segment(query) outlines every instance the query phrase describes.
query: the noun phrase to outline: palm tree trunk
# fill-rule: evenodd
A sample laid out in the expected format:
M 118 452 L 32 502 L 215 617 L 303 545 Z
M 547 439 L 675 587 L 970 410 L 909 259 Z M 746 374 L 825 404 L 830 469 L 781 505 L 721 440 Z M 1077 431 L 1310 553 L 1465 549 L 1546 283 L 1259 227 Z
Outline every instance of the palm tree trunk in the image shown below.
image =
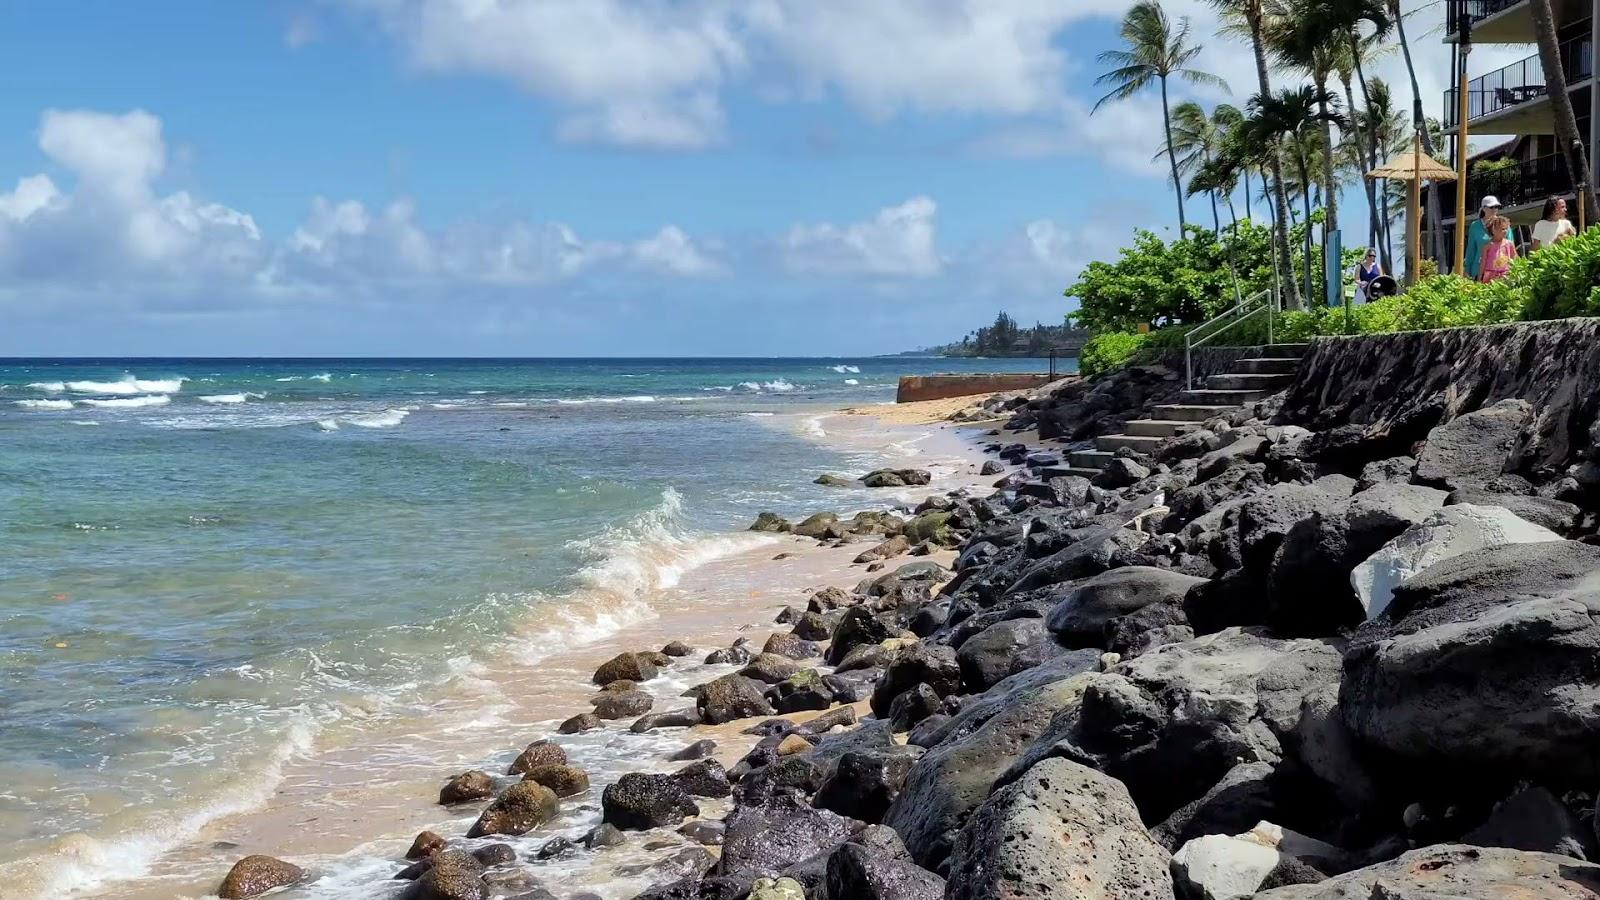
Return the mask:
M 1214 221 L 1214 231 L 1219 234 L 1221 232 L 1216 189 L 1211 189 L 1208 193 Z M 1204 162 L 1208 167 L 1212 161 L 1208 150 L 1204 154 Z
M 1422 97 L 1408 40 L 1405 32 L 1402 12 L 1399 0 L 1389 0 L 1389 7 L 1396 29 L 1413 94 L 1413 110 L 1414 128 L 1420 132 L 1423 152 L 1432 157 L 1435 153 L 1435 148 L 1424 118 Z M 1430 182 L 1427 188 L 1426 218 L 1432 227 L 1432 255 L 1439 265 L 1440 272 L 1446 271 L 1443 242 L 1442 213 L 1437 184 Z M 1457 190 L 1467 190 L 1467 185 L 1458 185 Z M 1465 227 L 1465 223 L 1457 223 L 1458 228 Z
M 1275 236 L 1282 269 L 1287 274 L 1288 294 L 1284 299 L 1286 309 L 1299 310 L 1303 307 L 1298 288 L 1294 281 L 1292 258 L 1289 248 L 1287 231 L 1288 205 L 1282 182 L 1282 167 L 1277 153 L 1271 153 L 1268 161 L 1271 177 L 1276 220 L 1279 224 Z M 1270 96 L 1271 87 L 1262 28 L 1261 9 L 1257 6 L 1247 13 L 1257 71 L 1259 89 L 1262 97 Z
M 1246 218 L 1249 219 L 1253 217 L 1253 211 L 1251 193 L 1250 168 L 1247 164 L 1241 167 L 1243 171 L 1244 195 L 1246 210 Z
M 1367 181 L 1369 199 L 1374 209 L 1375 242 L 1379 247 L 1382 266 L 1386 273 L 1393 273 L 1393 264 L 1388 215 L 1387 186 Z M 1358 40 L 1352 33 L 1352 49 L 1353 63 L 1365 109 L 1371 109 L 1372 102 L 1367 80 L 1364 74 Z M 1365 147 L 1369 166 L 1375 169 L 1379 162 L 1379 135 L 1375 127 Z M 1382 216 L 1379 215 L 1380 196 Z M 1348 83 L 1345 91 L 1350 92 Z
M 1585 222 L 1594 222 L 1597 210 L 1594 186 L 1591 181 L 1586 150 L 1579 134 L 1570 96 L 1567 91 L 1566 74 L 1562 65 L 1553 15 L 1549 0 L 1531 0 L 1530 9 L 1549 97 L 1551 101 L 1557 140 L 1579 203 L 1587 204 Z
M 1381 229 L 1375 180 L 1365 177 L 1365 173 L 1358 173 L 1369 205 L 1369 245 L 1379 252 L 1381 264 L 1386 272 L 1390 270 L 1390 262 L 1386 250 L 1380 244 L 1379 238 Z M 1365 141 L 1354 100 L 1353 86 L 1347 72 L 1341 71 L 1341 80 L 1349 112 L 1349 123 L 1355 143 L 1358 161 L 1365 161 L 1375 169 L 1376 163 L 1368 158 L 1369 142 Z M 1351 33 L 1351 52 L 1359 57 L 1359 47 L 1356 37 Z M 1363 84 L 1364 103 L 1370 107 L 1370 98 L 1365 96 L 1366 92 Z M 1359 68 L 1359 59 L 1356 64 Z
M 1297 149 L 1295 160 L 1303 188 L 1302 197 L 1306 219 L 1306 227 L 1303 266 L 1305 278 L 1306 302 L 1310 303 L 1315 295 L 1313 283 L 1312 256 L 1314 251 L 1312 242 L 1311 225 L 1312 214 L 1311 195 L 1313 184 L 1309 171 L 1309 164 L 1303 152 Z
M 1186 230 L 1182 183 L 1179 174 L 1172 137 L 1167 82 L 1163 76 L 1160 81 L 1166 143 L 1174 189 L 1177 200 L 1179 225 L 1178 239 L 1182 240 Z
M 1327 213 L 1324 225 L 1324 247 L 1329 243 L 1328 236 L 1339 230 L 1337 195 L 1337 184 L 1334 165 L 1334 146 L 1332 140 L 1332 129 L 1327 102 L 1319 101 L 1319 111 L 1323 117 L 1321 126 L 1324 149 L 1322 170 L 1324 202 Z M 1328 72 L 1324 66 L 1316 75 L 1316 84 L 1319 90 L 1325 90 Z

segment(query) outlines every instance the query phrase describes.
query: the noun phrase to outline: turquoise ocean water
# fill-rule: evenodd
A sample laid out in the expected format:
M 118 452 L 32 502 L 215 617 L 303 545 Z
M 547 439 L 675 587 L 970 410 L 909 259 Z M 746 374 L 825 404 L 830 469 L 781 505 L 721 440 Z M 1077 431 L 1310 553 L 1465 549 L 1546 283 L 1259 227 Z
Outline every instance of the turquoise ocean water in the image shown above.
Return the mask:
M 330 727 L 355 727 L 420 708 L 482 655 L 501 651 L 521 620 L 598 582 L 616 595 L 649 589 L 639 561 L 668 546 L 677 565 L 690 565 L 721 552 L 715 536 L 742 528 L 757 512 L 847 505 L 839 491 L 808 483 L 824 471 L 858 471 L 875 461 L 772 423 L 791 414 L 892 400 L 897 376 L 940 371 L 1039 371 L 1041 361 L 894 359 L 543 360 L 0 360 L 0 752 L 8 776 L 0 787 L 0 869 L 59 850 L 64 835 L 127 841 L 128 810 L 168 805 L 175 791 L 204 794 L 210 784 L 199 772 L 238 771 L 309 750 Z M 193 805 L 195 820 L 248 805 L 246 796 Z

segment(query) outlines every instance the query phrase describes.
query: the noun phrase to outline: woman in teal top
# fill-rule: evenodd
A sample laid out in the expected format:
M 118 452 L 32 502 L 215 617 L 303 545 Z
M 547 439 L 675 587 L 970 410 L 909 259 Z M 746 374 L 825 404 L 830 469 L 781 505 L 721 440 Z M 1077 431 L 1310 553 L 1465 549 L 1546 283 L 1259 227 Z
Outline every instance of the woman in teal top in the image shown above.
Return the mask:
M 1495 196 L 1489 195 L 1483 198 L 1478 217 L 1470 225 L 1467 234 L 1464 255 L 1466 277 L 1477 281 L 1480 271 L 1483 251 L 1489 242 L 1489 234 L 1485 223 L 1500 213 L 1501 205 Z

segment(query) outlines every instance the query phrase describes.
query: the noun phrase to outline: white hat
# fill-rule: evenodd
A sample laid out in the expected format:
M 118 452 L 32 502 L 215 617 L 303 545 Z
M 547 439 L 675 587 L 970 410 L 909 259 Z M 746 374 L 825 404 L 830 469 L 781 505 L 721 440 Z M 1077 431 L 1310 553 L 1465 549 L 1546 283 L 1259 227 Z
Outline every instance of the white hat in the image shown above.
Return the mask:
M 1494 195 L 1486 195 L 1482 200 L 1479 209 L 1500 208 L 1502 204 Z

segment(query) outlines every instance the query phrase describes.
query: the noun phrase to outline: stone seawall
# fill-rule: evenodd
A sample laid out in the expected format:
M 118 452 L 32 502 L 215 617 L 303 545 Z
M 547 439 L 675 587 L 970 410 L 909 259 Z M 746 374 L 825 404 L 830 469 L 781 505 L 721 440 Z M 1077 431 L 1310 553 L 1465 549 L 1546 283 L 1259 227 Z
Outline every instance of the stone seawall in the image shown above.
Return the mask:
M 1400 454 L 1439 424 L 1507 399 L 1524 399 L 1532 405 L 1533 417 L 1510 449 L 1510 469 L 1551 475 L 1589 459 L 1600 439 L 1600 319 L 1589 318 L 1369 336 L 1320 338 L 1314 341 L 1280 411 L 1279 421 L 1320 430 L 1343 426 L 1371 438 L 1384 438 Z
M 945 374 L 922 376 L 902 376 L 899 382 L 896 401 L 902 403 L 950 398 L 1007 391 L 1030 390 L 1049 383 L 1050 377 L 1044 374 Z

